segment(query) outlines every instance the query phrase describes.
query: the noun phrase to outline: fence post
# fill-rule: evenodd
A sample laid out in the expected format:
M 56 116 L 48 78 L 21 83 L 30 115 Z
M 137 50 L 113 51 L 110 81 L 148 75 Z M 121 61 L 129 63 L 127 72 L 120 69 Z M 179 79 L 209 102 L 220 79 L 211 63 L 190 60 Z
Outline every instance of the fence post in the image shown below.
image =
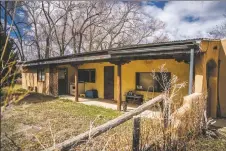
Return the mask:
M 133 151 L 139 151 L 139 147 L 140 133 L 140 116 L 134 116 L 133 119 L 133 144 L 132 145 Z

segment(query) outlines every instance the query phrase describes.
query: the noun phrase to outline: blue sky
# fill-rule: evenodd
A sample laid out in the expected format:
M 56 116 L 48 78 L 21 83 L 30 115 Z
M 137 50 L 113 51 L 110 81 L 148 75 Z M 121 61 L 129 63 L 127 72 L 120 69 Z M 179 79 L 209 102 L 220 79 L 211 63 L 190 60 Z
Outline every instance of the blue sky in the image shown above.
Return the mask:
M 175 40 L 191 38 L 205 37 L 209 37 L 209 31 L 216 27 L 218 25 L 222 24 L 226 19 L 222 14 L 226 14 L 226 1 L 142 1 L 141 4 L 144 8 L 143 10 L 147 13 L 156 18 L 166 23 L 166 27 L 163 32 L 166 32 L 169 36 L 170 40 Z M 22 10 L 17 10 L 15 21 L 19 22 L 27 19 L 25 12 Z M 25 25 L 19 25 L 20 29 Z M 12 36 L 16 36 L 13 33 Z M 9 19 L 9 23 L 11 22 Z M 1 14 L 4 15 L 4 13 Z
M 18 24 L 17 25 L 20 31 L 21 35 L 25 34 L 23 33 L 26 32 L 26 29 L 30 29 L 31 28 L 27 25 L 23 23 L 25 22 L 26 23 L 28 19 L 26 12 L 22 7 L 18 7 L 16 10 L 15 16 L 14 18 L 14 22 Z M 7 17 L 8 28 L 9 30 L 10 24 L 11 26 L 12 21 L 10 16 Z M 4 19 L 4 15 L 5 13 L 4 9 L 1 9 L 1 19 Z M 17 33 L 15 33 L 13 29 L 11 32 L 11 35 L 12 37 L 16 37 L 16 34 L 19 34 Z M 25 27 L 27 28 L 24 28 Z
M 159 8 L 164 9 L 165 5 L 169 2 L 167 1 L 149 1 L 148 0 L 147 5 L 152 5 L 150 6 L 154 5 Z
M 203 37 L 210 37 L 209 31 L 226 21 L 226 18 L 222 15 L 226 13 L 226 1 L 150 1 L 146 2 L 142 2 L 142 6 L 144 7 L 144 11 L 154 17 L 165 22 L 166 26 L 165 32 L 169 34 L 169 38 L 172 40 Z

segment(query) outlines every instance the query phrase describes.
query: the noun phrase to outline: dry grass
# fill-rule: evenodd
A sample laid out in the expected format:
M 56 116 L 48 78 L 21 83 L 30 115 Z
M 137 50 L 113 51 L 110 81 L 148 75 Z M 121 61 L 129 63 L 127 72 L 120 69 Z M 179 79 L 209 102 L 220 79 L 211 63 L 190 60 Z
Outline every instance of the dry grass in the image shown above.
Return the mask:
M 207 151 L 225 151 L 226 149 L 226 139 L 222 138 L 215 139 L 213 138 L 208 138 L 200 136 L 201 137 L 198 137 L 194 140 L 192 140 L 188 143 L 187 148 L 188 150 L 195 151 L 202 151 L 200 150 Z
M 12 85 L 1 88 L 0 94 L 1 98 L 0 100 L 1 102 L 1 107 L 4 106 L 4 107 L 10 104 L 10 103 L 14 103 L 17 102 L 23 98 L 28 94 L 28 91 L 22 88 L 22 86 L 18 84 L 14 84 L 16 85 Z
M 122 113 L 112 110 L 94 106 L 89 106 L 65 100 L 61 100 L 51 97 L 32 93 L 28 97 L 24 98 L 20 104 L 11 106 L 11 108 L 6 111 L 1 122 L 1 150 L 16 150 L 19 148 L 23 150 L 40 150 L 54 145 L 88 130 L 92 127 L 102 124 L 109 120 L 118 116 Z M 141 123 L 141 129 L 140 150 L 164 150 L 181 150 L 185 149 L 192 150 L 201 150 L 204 148 L 207 150 L 216 150 L 223 151 L 225 148 L 225 139 L 212 139 L 201 137 L 197 130 L 198 126 L 197 121 L 194 115 L 198 114 L 199 104 L 196 104 L 193 112 L 189 113 L 186 117 L 183 117 L 183 124 L 180 133 L 182 132 L 177 142 L 175 142 L 171 134 L 175 131 L 170 127 L 165 130 L 164 127 L 163 116 L 157 119 L 148 119 L 142 118 Z M 95 138 L 92 138 L 83 144 L 75 148 L 77 150 L 95 151 L 104 150 L 115 151 L 119 150 L 128 151 L 132 150 L 132 132 L 133 123 L 131 119 L 129 121 Z M 169 140 L 165 140 L 165 138 L 169 138 Z
M 67 100 L 61 100 L 54 98 L 36 94 L 32 94 L 24 99 L 20 105 L 13 106 L 9 109 L 5 111 L 4 115 L 1 122 L 1 150 L 16 150 L 18 146 L 23 150 L 39 150 L 43 149 L 40 143 L 45 147 L 51 146 L 55 143 L 59 143 L 71 137 L 79 134 L 88 130 L 90 126 L 90 122 L 95 120 L 94 126 L 102 124 L 111 119 L 117 117 L 120 113 L 112 110 L 94 106 L 89 106 L 72 102 Z M 5 135 L 6 132 L 9 138 L 8 139 Z M 14 141 L 14 146 L 11 140 L 10 139 Z

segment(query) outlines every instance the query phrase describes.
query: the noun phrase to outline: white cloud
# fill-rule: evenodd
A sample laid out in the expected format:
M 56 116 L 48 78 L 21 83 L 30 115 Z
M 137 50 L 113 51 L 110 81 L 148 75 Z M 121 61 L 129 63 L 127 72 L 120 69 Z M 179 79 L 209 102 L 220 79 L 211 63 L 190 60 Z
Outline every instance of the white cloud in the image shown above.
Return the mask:
M 166 3 L 165 7 L 162 9 L 154 5 L 148 5 L 144 6 L 144 11 L 166 23 L 166 27 L 165 32 L 167 32 L 171 40 L 176 40 L 190 38 L 195 38 L 202 37 L 207 38 L 211 36 L 207 33 L 212 29 L 216 27 L 216 25 L 217 25 L 221 24 L 226 18 L 222 15 L 226 13 L 226 2 L 220 1 L 197 1 L 199 2 L 191 1 L 169 1 L 171 2 Z M 189 19 L 193 19 L 196 21 L 190 22 L 189 23 Z

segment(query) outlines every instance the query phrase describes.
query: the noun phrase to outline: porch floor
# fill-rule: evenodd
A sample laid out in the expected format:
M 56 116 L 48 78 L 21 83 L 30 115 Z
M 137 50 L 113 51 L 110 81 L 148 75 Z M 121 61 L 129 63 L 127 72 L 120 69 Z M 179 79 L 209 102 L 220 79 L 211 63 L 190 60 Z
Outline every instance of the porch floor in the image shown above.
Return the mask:
M 98 106 L 110 109 L 117 110 L 117 102 L 116 102 L 112 100 L 103 99 L 97 98 L 93 99 L 89 98 L 81 98 L 80 96 L 78 104 L 79 103 L 81 103 L 87 105 L 91 105 Z M 141 116 L 149 118 L 158 118 L 160 117 L 160 113 L 159 111 L 147 110 L 140 114 L 140 116 Z M 134 104 L 129 103 L 127 106 L 127 112 L 128 112 L 137 108 L 140 105 Z M 62 95 L 58 97 L 61 99 L 66 99 L 74 101 L 74 96 L 68 95 Z

